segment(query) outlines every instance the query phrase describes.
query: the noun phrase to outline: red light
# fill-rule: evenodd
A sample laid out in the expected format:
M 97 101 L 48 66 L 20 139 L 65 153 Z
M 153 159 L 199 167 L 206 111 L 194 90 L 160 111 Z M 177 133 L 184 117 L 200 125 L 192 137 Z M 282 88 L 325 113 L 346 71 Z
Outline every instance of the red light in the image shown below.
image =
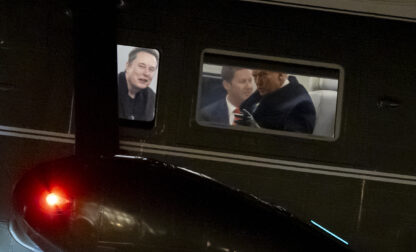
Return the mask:
M 61 198 L 55 194 L 53 193 L 49 193 L 51 194 L 48 194 L 46 198 L 46 203 L 47 201 L 48 205 L 53 206 L 59 204 L 59 203 L 61 200 Z
M 45 203 L 43 203 L 45 207 L 50 208 L 48 209 L 52 208 L 56 210 L 63 210 L 67 208 L 70 202 L 63 193 L 56 192 L 56 190 L 53 192 L 45 193 L 43 197 Z

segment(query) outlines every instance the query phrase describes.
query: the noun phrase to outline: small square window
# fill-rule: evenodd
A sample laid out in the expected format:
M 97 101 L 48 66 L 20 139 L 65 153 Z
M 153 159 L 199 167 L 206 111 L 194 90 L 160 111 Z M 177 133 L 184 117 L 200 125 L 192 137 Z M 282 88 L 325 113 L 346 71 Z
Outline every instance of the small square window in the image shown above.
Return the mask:
M 143 122 L 150 122 L 154 121 L 155 115 L 157 83 L 159 60 L 160 55 L 158 50 L 151 48 L 147 48 L 121 45 L 117 45 L 118 79 L 118 117 L 123 120 Z

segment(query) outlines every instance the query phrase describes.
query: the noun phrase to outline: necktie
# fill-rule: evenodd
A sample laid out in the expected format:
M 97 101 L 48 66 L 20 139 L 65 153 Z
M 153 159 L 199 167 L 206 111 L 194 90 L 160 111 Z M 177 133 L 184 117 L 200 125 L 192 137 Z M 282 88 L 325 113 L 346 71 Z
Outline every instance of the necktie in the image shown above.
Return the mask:
M 234 114 L 240 114 L 240 109 L 238 108 L 236 108 L 233 110 L 234 118 L 232 125 L 237 125 L 237 124 L 236 122 L 242 119 L 238 117 Z

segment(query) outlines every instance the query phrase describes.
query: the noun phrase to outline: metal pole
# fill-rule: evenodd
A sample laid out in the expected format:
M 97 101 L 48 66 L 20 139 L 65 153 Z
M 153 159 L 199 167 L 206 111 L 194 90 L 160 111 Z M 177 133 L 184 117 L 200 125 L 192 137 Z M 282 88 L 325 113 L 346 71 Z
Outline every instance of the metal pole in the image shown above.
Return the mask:
M 83 158 L 95 158 L 101 156 L 109 156 L 114 154 L 118 148 L 118 125 L 117 102 L 117 76 L 116 71 L 117 67 L 116 52 L 116 5 L 115 1 L 83 1 L 75 0 L 73 3 L 72 13 L 73 17 L 75 73 L 74 80 L 75 101 L 76 149 L 75 154 Z

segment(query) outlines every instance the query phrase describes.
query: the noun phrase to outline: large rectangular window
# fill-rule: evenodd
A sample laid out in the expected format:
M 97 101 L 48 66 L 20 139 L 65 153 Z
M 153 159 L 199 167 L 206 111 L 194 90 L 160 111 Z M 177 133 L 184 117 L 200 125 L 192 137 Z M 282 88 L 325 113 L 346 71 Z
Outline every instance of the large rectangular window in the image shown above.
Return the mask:
M 199 87 L 197 111 L 197 120 L 199 124 L 207 126 L 294 136 L 318 138 L 332 140 L 338 136 L 337 128 L 340 118 L 340 95 L 343 72 L 342 68 L 334 64 L 304 61 L 292 59 L 264 56 L 207 49 L 203 53 Z

